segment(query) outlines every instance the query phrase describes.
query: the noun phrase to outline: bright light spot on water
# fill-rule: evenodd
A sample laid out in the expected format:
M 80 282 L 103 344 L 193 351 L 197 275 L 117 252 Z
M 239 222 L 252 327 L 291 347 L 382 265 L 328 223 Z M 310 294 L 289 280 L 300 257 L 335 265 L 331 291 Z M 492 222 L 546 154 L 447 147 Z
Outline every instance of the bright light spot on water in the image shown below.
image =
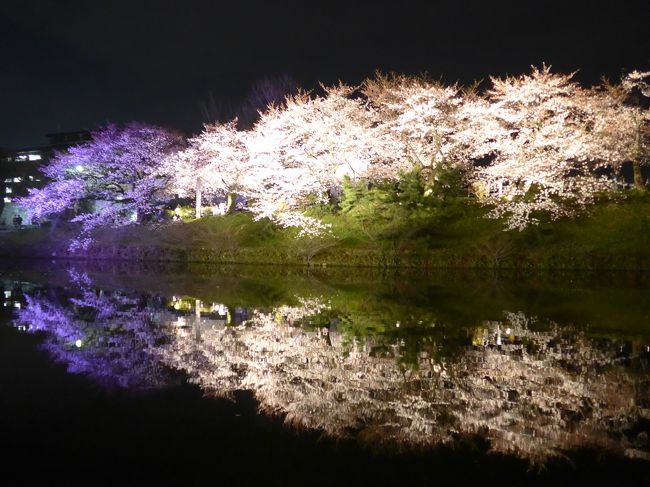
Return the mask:
M 79 172 L 83 172 L 84 170 L 84 166 L 82 165 L 76 165 L 75 168 L 75 170 Z
M 78 349 L 79 348 L 82 346 L 82 340 L 79 339 L 75 341 L 75 345 Z

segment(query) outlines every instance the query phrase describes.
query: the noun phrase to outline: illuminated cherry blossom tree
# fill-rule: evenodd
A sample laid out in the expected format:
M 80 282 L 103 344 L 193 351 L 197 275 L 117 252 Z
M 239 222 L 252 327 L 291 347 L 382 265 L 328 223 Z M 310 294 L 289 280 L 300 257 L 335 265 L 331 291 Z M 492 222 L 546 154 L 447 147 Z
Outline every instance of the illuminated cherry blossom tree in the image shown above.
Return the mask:
M 255 201 L 250 209 L 259 217 L 268 217 L 284 226 L 300 226 L 306 234 L 323 230 L 318 221 L 303 215 L 301 210 L 313 203 L 327 202 L 330 189 L 340 186 L 345 176 L 355 179 L 398 178 L 392 155 L 399 151 L 396 142 L 375 128 L 377 124 L 374 111 L 365 105 L 364 100 L 354 97 L 352 87 L 340 86 L 325 88 L 325 96 L 313 97 L 303 94 L 286 99 L 286 108 L 273 107 L 263 114 L 248 138 L 250 161 L 248 184 L 251 198 Z
M 467 171 L 475 153 L 474 146 L 483 133 L 467 130 L 468 124 L 475 114 L 471 109 L 478 98 L 473 89 L 463 90 L 457 85 L 446 86 L 439 82 L 434 82 L 422 77 L 411 77 L 394 75 L 386 76 L 378 74 L 375 78 L 366 81 L 363 90 L 371 105 L 376 108 L 381 123 L 380 128 L 399 140 L 400 147 L 392 147 L 393 151 L 390 157 L 393 161 L 392 168 L 395 174 L 415 168 L 421 169 L 425 191 L 430 191 L 436 183 L 439 171 L 451 169 Z
M 90 241 L 90 232 L 97 227 L 104 225 L 121 225 L 143 221 L 155 214 L 166 201 L 166 189 L 169 176 L 161 174 L 155 170 L 164 158 L 181 147 L 182 139 L 178 134 L 162 128 L 133 123 L 123 127 L 109 125 L 93 132 L 90 141 L 57 154 L 41 171 L 53 181 L 41 189 L 30 189 L 28 196 L 17 201 L 33 216 L 40 218 L 58 213 L 74 206 L 78 213 L 71 220 L 82 223 L 82 233 L 73 243 L 73 248 L 86 246 Z
M 508 228 L 522 228 L 537 221 L 542 213 L 553 219 L 574 214 L 592 202 L 597 194 L 612 188 L 612 181 L 594 171 L 596 167 L 612 163 L 612 152 L 595 127 L 603 115 L 598 93 L 581 87 L 571 79 L 573 75 L 554 74 L 546 67 L 540 69 L 534 68 L 530 75 L 500 79 L 492 77 L 492 87 L 487 94 L 488 103 L 476 106 L 474 121 L 469 130 L 482 134 L 483 142 L 477 146 L 479 155 L 491 158 L 491 163 L 476 169 L 474 176 L 475 186 L 482 187 L 484 200 L 494 205 L 491 216 L 506 217 Z M 615 127 L 619 133 L 623 127 Z
M 420 170 L 425 195 L 432 194 L 442 172 L 455 171 L 463 189 L 472 187 L 480 202 L 491 206 L 490 217 L 504 218 L 508 229 L 521 229 L 542 219 L 576 215 L 602 194 L 616 187 L 613 177 L 627 161 L 633 162 L 636 187 L 643 187 L 641 164 L 647 163 L 650 152 L 650 112 L 647 107 L 649 73 L 632 72 L 618 84 L 585 89 L 573 81 L 573 75 L 554 74 L 544 66 L 527 75 L 491 79 L 492 87 L 485 93 L 419 78 L 380 75 L 364 83 L 360 90 L 343 85 L 324 87 L 321 97 L 303 93 L 287 97 L 283 103 L 269 107 L 250 131 L 237 130 L 237 121 L 207 125 L 183 150 L 180 136 L 160 128 L 134 124 L 121 128 L 112 125 L 95 132 L 91 141 L 56 156 L 43 170 L 53 182 L 18 201 L 37 217 L 52 215 L 73 207 L 78 211 L 73 220 L 83 223 L 82 234 L 75 245 L 87 245 L 92 230 L 101 225 L 120 225 L 145 220 L 166 202 L 170 192 L 196 197 L 196 216 L 201 217 L 201 196 L 225 195 L 231 205 L 235 194 L 244 195 L 255 218 L 269 218 L 283 227 L 299 227 L 302 234 L 316 235 L 327 229 L 320 221 L 306 214 L 310 206 L 330 202 L 345 178 L 369 183 L 400 180 L 409 171 Z
M 459 171 L 481 200 L 493 207 L 490 217 L 505 217 L 508 228 L 522 228 L 538 221 L 543 214 L 553 219 L 576 214 L 595 200 L 596 196 L 613 188 L 613 181 L 605 177 L 603 167 L 617 171 L 625 160 L 642 160 L 646 155 L 648 110 L 626 102 L 632 89 L 644 88 L 644 73 L 635 73 L 617 87 L 584 89 L 572 80 L 572 75 L 555 74 L 545 67 L 523 76 L 492 79 L 492 88 L 482 97 L 474 90 L 403 76 L 378 77 L 365 83 L 361 94 L 347 86 L 325 88 L 325 96 L 313 97 L 303 94 L 288 98 L 284 106 L 270 107 L 251 132 L 238 138 L 232 126 L 227 141 L 207 129 L 197 140 L 195 157 L 230 150 L 233 140 L 246 146 L 248 155 L 238 152 L 239 166 L 227 161 L 226 169 L 230 175 L 237 166 L 239 188 L 251 199 L 250 209 L 258 218 L 269 217 L 283 226 L 298 226 L 305 234 L 316 234 L 324 230 L 320 222 L 303 214 L 310 204 L 327 202 L 328 191 L 341 185 L 343 177 L 373 181 L 398 180 L 403 173 L 416 168 L 420 169 L 426 193 L 432 192 L 441 170 Z M 207 170 L 205 180 L 222 178 L 222 168 Z
M 221 195 L 228 197 L 228 210 L 232 209 L 234 198 L 234 194 L 245 191 L 244 181 L 248 163 L 248 152 L 245 142 L 246 132 L 238 131 L 236 127 L 238 121 L 234 120 L 226 124 L 217 123 L 205 126 L 203 131 L 197 136 L 189 140 L 189 146 L 165 159 L 162 165 L 157 169 L 161 177 L 170 177 L 170 189 L 180 195 L 187 196 L 192 195 L 196 196 L 196 217 L 201 217 L 201 198 L 203 194 L 210 196 Z
M 624 76 L 619 84 L 606 84 L 593 92 L 591 108 L 594 112 L 593 131 L 604 164 L 618 171 L 624 162 L 631 162 L 633 166 L 634 184 L 637 189 L 645 189 L 642 171 L 642 166 L 648 163 L 650 156 L 650 111 L 647 106 L 650 101 L 650 72 L 642 72 L 634 71 Z

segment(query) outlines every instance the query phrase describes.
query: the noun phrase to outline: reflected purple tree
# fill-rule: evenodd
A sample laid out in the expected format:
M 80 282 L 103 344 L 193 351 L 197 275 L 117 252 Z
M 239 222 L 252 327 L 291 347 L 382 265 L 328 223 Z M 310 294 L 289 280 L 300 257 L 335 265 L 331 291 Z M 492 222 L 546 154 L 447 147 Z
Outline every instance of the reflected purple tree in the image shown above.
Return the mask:
M 156 326 L 159 310 L 151 306 L 146 297 L 137 299 L 117 293 L 111 293 L 84 288 L 71 296 L 55 296 L 42 292 L 26 297 L 27 306 L 19 311 L 15 323 L 33 333 L 43 332 L 45 337 L 42 347 L 55 361 L 66 364 L 69 372 L 88 376 L 99 384 L 109 389 L 121 388 L 137 391 L 143 391 L 163 387 L 169 382 L 170 374 L 157 360 L 152 359 L 153 351 L 164 335 Z

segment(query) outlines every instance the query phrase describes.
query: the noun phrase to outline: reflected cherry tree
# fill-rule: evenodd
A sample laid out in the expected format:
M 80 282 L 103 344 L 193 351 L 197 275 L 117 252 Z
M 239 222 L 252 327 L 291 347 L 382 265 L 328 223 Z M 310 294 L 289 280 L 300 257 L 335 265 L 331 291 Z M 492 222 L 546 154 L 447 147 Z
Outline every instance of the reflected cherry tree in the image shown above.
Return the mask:
M 159 304 L 156 298 L 145 296 L 134 297 L 118 292 L 107 292 L 83 286 L 66 292 L 40 291 L 25 296 L 26 306 L 18 311 L 14 324 L 32 333 L 42 332 L 45 337 L 41 347 L 56 361 L 65 364 L 69 372 L 88 376 L 101 385 L 109 389 L 120 388 L 139 391 L 163 387 L 169 380 L 169 372 L 156 360 L 152 360 L 152 351 L 164 337 L 162 331 L 155 324 L 161 320 Z
M 254 391 L 263 411 L 282 414 L 290 425 L 320 430 L 334 437 L 355 436 L 370 443 L 428 446 L 449 443 L 469 434 L 487 437 L 494 451 L 515 454 L 537 462 L 578 447 L 602 448 L 649 460 L 647 438 L 632 433 L 638 420 L 650 419 L 647 407 L 650 396 L 643 352 L 621 354 L 621 346 L 608 340 L 594 340 L 570 328 L 550 323 L 546 331 L 533 331 L 531 320 L 522 313 L 505 312 L 503 321 L 484 323 L 468 331 L 468 345 L 460 355 L 440 359 L 427 352 L 420 352 L 414 365 L 400 361 L 403 344 L 398 338 L 388 348 L 381 336 L 345 339 L 333 328 L 308 329 L 294 324 L 326 306 L 313 300 L 300 307 L 282 307 L 269 312 L 255 312 L 251 319 L 240 326 L 203 330 L 199 335 L 188 333 L 176 337 L 159 350 L 164 363 L 183 370 L 210 395 L 225 396 L 242 389 Z
M 74 274 L 75 285 L 61 290 L 35 290 L 25 295 L 26 306 L 17 311 L 16 325 L 31 332 L 45 332 L 43 346 L 55 360 L 67 364 L 69 371 L 87 375 L 104 386 L 141 390 L 163 387 L 178 370 L 210 396 L 228 397 L 241 390 L 252 391 L 262 412 L 281 415 L 291 426 L 318 430 L 331 437 L 353 437 L 371 445 L 391 447 L 430 447 L 476 436 L 487 439 L 493 451 L 511 454 L 537 462 L 581 447 L 596 448 L 650 460 L 650 445 L 642 427 L 650 421 L 649 351 L 646 344 L 588 335 L 584 330 L 517 312 L 504 311 L 500 320 L 430 327 L 416 315 L 388 326 L 355 328 L 349 324 L 369 319 L 356 311 L 338 309 L 327 297 L 291 297 L 292 304 L 265 308 L 239 308 L 180 295 L 164 298 L 145 293 L 134 294 L 94 289 L 85 275 Z M 418 340 L 427 346 L 412 346 Z

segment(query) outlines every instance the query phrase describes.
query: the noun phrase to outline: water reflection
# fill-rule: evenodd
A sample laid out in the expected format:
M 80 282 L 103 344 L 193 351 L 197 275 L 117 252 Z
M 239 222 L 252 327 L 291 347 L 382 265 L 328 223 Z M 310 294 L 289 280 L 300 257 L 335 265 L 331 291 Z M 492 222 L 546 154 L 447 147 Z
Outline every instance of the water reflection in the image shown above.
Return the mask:
M 287 304 L 264 307 L 235 306 L 194 296 L 96 289 L 87 275 L 72 270 L 69 287 L 47 289 L 25 283 L 4 282 L 5 298 L 19 296 L 14 325 L 29 332 L 45 332 L 44 348 L 72 372 L 86 374 L 105 386 L 142 390 L 167 386 L 174 380 L 175 371 L 181 371 L 209 395 L 228 396 L 238 390 L 253 390 L 264 412 L 284 415 L 290 425 L 318 430 L 335 437 L 353 436 L 372 444 L 426 446 L 452 442 L 468 434 L 488 438 L 494 451 L 510 453 L 536 461 L 579 447 L 596 447 L 650 460 L 647 427 L 650 415 L 649 349 L 647 339 L 588 333 L 584 328 L 512 310 L 503 310 L 499 319 L 450 320 L 438 318 L 434 303 L 424 306 L 407 306 L 381 314 L 360 295 L 333 288 L 319 295 L 294 293 Z

